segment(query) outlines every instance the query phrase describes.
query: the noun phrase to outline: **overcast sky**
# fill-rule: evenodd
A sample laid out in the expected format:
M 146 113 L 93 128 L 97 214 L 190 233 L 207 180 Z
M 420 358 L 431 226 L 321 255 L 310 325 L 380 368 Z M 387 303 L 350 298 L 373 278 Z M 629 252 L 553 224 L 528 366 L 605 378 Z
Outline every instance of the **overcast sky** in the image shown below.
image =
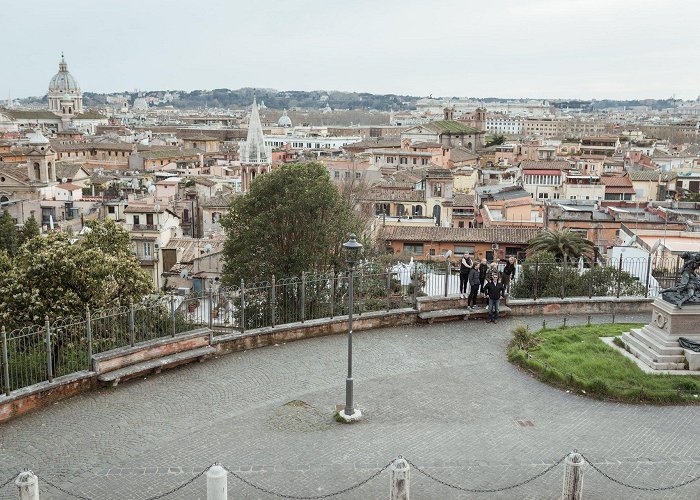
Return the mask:
M 336 90 L 442 96 L 557 98 L 663 98 L 672 96 L 695 99 L 700 92 L 700 0 L 452 0 L 117 0 L 0 0 L 3 45 L 0 69 L 0 99 L 45 94 L 63 50 L 71 72 L 84 91 L 111 92 L 128 90 L 201 89 L 253 87 L 286 90 Z

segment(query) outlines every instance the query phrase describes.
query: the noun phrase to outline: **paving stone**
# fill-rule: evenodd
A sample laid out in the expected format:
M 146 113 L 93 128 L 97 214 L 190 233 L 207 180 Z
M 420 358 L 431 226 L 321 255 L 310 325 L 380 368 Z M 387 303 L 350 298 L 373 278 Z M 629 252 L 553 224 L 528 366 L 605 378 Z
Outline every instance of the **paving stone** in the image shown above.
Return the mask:
M 344 399 L 346 338 L 338 335 L 238 353 L 81 395 L 0 426 L 0 482 L 26 466 L 65 489 L 95 500 L 141 499 L 173 489 L 218 461 L 243 478 L 266 489 L 297 495 L 318 495 L 341 490 L 363 480 L 401 454 L 438 479 L 469 488 L 493 488 L 520 482 L 540 472 L 576 447 L 608 474 L 641 486 L 668 486 L 700 474 L 698 407 L 630 405 L 593 400 L 542 384 L 505 360 L 509 332 L 519 321 L 538 329 L 543 318 L 507 318 L 496 324 L 461 321 L 354 333 L 355 400 L 366 418 L 353 426 L 333 422 L 332 411 Z M 414 470 L 411 474 L 412 498 L 556 499 L 561 495 L 563 463 L 547 474 L 516 489 L 495 493 L 470 493 L 442 486 Z M 585 498 L 699 499 L 700 483 L 660 493 L 630 490 L 609 481 L 587 466 L 584 478 Z M 335 497 L 351 499 L 385 499 L 388 495 L 389 475 L 387 471 L 361 487 Z M 229 475 L 230 498 L 274 499 Z M 206 479 L 201 477 L 166 499 L 206 499 Z M 44 484 L 41 500 L 71 498 Z M 17 493 L 9 486 L 0 491 L 0 499 L 15 499 Z M 647 316 L 616 317 L 616 321 L 647 321 Z M 569 325 L 586 323 L 586 316 L 567 318 Z M 561 325 L 562 317 L 547 317 L 547 326 Z M 607 323 L 611 316 L 594 316 L 591 321 Z

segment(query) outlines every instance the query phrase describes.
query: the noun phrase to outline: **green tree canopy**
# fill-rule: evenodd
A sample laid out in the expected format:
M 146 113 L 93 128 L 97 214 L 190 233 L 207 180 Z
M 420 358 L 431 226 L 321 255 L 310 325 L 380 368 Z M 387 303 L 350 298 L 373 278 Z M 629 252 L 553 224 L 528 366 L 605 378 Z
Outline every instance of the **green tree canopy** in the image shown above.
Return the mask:
M 84 314 L 86 307 L 93 309 L 139 301 L 153 289 L 151 279 L 140 267 L 139 263 L 129 250 L 128 233 L 111 222 L 95 223 L 91 237 L 71 244 L 67 234 L 56 232 L 42 238 L 33 238 L 21 247 L 9 265 L 9 270 L 0 277 L 0 319 L 9 329 L 43 321 L 46 314 L 52 319 L 68 316 Z
M 20 240 L 21 244 L 23 244 L 31 239 L 40 235 L 40 227 L 33 215 L 25 222 L 20 234 Z
M 0 219 L 0 250 L 6 251 L 10 256 L 14 256 L 16 254 L 20 244 L 19 234 L 14 220 L 7 210 L 3 210 Z
M 594 246 L 592 242 L 584 238 L 579 234 L 566 229 L 560 231 L 547 229 L 539 233 L 528 242 L 528 253 L 543 252 L 547 252 L 552 254 L 559 259 L 576 259 L 584 255 L 590 254 L 593 250 Z
M 246 281 L 268 279 L 273 274 L 279 277 L 299 276 L 302 272 L 323 271 L 331 269 L 339 269 L 342 264 L 341 246 L 350 232 L 362 233 L 363 224 L 360 218 L 354 213 L 348 200 L 342 197 L 330 179 L 325 167 L 318 163 L 310 162 L 298 164 L 288 164 L 267 174 L 257 177 L 251 185 L 250 193 L 236 198 L 233 202 L 229 212 L 221 221 L 227 236 L 224 248 L 224 279 L 227 284 L 238 284 L 243 277 Z

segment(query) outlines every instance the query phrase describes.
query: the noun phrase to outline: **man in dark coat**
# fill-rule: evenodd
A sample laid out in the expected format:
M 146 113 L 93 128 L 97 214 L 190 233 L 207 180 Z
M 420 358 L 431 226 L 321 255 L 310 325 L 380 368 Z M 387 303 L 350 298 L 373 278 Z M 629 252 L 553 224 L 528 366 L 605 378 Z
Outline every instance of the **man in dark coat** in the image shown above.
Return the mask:
M 499 305 L 501 297 L 505 297 L 506 293 L 504 285 L 499 282 L 497 274 L 491 277 L 493 279 L 486 284 L 484 292 L 488 299 L 488 321 L 492 323 L 497 323 L 499 314 Z

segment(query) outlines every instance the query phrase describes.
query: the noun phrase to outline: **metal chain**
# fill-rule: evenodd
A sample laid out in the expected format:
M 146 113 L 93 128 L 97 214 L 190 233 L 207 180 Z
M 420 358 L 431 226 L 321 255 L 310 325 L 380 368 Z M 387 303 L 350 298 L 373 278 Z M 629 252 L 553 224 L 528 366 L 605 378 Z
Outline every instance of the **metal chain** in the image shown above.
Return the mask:
M 488 493 L 499 492 L 513 489 L 531 482 L 541 477 L 552 470 L 563 462 L 567 455 L 565 455 L 560 459 L 546 469 L 540 472 L 534 476 L 518 483 L 504 487 L 489 489 L 472 489 L 448 483 L 433 476 L 421 468 L 418 467 L 409 460 L 405 459 L 409 465 L 428 478 L 445 486 L 465 492 L 476 493 Z
M 333 497 L 353 490 L 363 486 L 378 476 L 388 468 L 393 462 L 393 460 L 386 465 L 372 474 L 361 482 L 338 491 L 321 495 L 304 496 L 296 495 L 292 495 L 276 492 L 257 485 L 251 482 L 223 465 L 225 470 L 240 481 L 253 488 L 264 493 L 283 498 L 297 500 L 315 500 Z
M 176 492 L 184 488 L 196 480 L 207 472 L 214 464 L 204 469 L 193 477 L 187 481 L 176 487 L 170 490 L 160 494 L 153 496 L 149 497 L 144 500 L 157 500 Z
M 209 470 L 211 466 L 206 468 L 187 481 L 172 489 L 157 495 L 149 497 L 144 500 L 157 500 L 163 498 L 184 488 L 195 481 Z M 62 488 L 43 477 L 40 480 L 63 493 L 80 500 L 93 500 L 88 497 L 83 496 L 68 491 Z
M 609 480 L 622 486 L 636 490 L 649 491 L 663 491 L 670 490 L 684 486 L 700 480 L 700 475 L 678 484 L 670 486 L 660 487 L 644 487 L 632 485 L 612 477 L 599 468 L 585 456 L 581 454 L 581 457 L 596 471 Z
M 53 483 L 47 479 L 43 477 L 39 478 L 44 482 L 50 486 L 51 486 L 59 491 L 72 497 L 81 500 L 93 500 L 88 497 L 73 493 L 66 490 Z

